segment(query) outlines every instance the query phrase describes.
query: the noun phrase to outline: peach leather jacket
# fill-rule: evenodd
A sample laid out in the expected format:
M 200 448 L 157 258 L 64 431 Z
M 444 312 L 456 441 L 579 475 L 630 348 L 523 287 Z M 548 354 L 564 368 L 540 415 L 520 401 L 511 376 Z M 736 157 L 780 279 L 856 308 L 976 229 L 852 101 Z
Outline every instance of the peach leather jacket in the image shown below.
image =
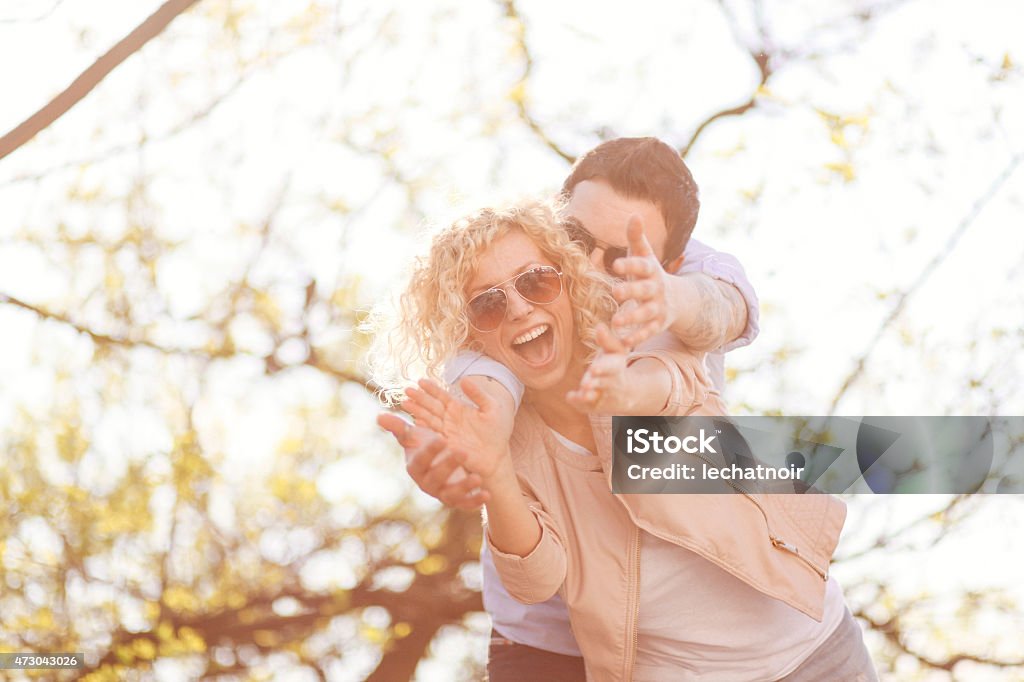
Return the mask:
M 504 553 L 492 545 L 485 527 L 485 537 L 504 585 L 513 597 L 527 604 L 545 601 L 560 591 L 568 607 L 572 628 L 583 656 L 589 680 L 631 680 L 637 645 L 641 529 L 700 555 L 765 594 L 786 603 L 818 621 L 822 619 L 825 587 L 831 558 L 847 514 L 843 502 L 825 494 L 790 494 L 756 495 L 732 494 L 648 495 L 611 493 L 611 417 L 590 417 L 598 447 L 597 457 L 582 456 L 560 444 L 530 404 L 524 404 L 517 416 L 511 443 L 512 456 L 523 494 L 542 527 L 540 543 L 525 557 Z M 688 353 L 655 352 L 642 354 L 660 359 L 668 365 L 673 377 L 672 396 L 663 414 L 723 415 L 724 406 L 705 375 L 701 361 Z

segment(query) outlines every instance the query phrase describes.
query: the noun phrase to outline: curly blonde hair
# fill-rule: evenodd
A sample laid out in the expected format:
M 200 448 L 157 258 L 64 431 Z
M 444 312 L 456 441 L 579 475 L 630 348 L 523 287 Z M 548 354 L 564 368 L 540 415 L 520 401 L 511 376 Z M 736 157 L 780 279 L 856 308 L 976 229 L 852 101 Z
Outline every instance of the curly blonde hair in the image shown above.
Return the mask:
M 434 236 L 428 254 L 417 259 L 409 283 L 399 300 L 397 317 L 377 311 L 373 325 L 378 333 L 371 356 L 372 371 L 386 401 L 394 403 L 402 384 L 412 380 L 411 374 L 418 371 L 438 379 L 445 364 L 461 348 L 470 348 L 470 327 L 467 315 L 466 286 L 474 274 L 481 257 L 496 239 L 514 230 L 521 230 L 562 273 L 565 290 L 569 297 L 577 336 L 593 355 L 596 324 L 608 320 L 618 307 L 611 294 L 610 280 L 605 274 L 595 269 L 579 244 L 570 240 L 553 207 L 545 201 L 528 200 L 497 208 L 484 208 L 457 220 Z

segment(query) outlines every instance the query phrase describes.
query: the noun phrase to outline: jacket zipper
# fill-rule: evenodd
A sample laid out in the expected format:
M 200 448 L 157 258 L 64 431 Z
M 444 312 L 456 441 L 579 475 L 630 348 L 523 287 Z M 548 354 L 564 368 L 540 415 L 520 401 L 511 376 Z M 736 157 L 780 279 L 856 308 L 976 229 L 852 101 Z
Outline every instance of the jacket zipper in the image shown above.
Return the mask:
M 767 514 L 761 505 L 751 493 L 730 479 L 722 479 L 731 487 L 743 494 L 757 507 L 764 519 L 772 547 L 786 551 L 796 557 L 815 571 L 823 581 L 828 581 L 828 571 L 823 569 L 800 553 L 799 548 L 783 540 L 775 535 L 769 522 Z M 718 467 L 715 463 L 701 453 L 697 452 L 692 454 L 713 467 Z
M 775 547 L 788 552 L 795 556 L 814 570 L 824 581 L 828 581 L 828 572 L 821 569 L 813 562 L 808 559 L 801 554 L 798 547 L 792 545 L 773 535 L 770 535 L 770 540 Z
M 633 569 L 634 581 L 632 594 L 633 598 L 633 608 L 630 614 L 631 624 L 630 649 L 627 653 L 626 668 L 626 680 L 632 680 L 632 674 L 638 647 L 638 630 L 640 590 L 641 530 L 634 524 L 634 536 Z

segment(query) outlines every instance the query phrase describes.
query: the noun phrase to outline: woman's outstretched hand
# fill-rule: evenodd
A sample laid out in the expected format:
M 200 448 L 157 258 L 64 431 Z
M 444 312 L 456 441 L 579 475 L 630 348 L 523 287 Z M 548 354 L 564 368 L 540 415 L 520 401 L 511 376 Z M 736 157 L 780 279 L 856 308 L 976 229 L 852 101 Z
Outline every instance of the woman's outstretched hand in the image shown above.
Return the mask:
M 481 489 L 482 480 L 479 475 L 466 472 L 448 447 L 443 436 L 422 426 L 414 426 L 396 414 L 384 412 L 378 416 L 377 423 L 385 430 L 391 433 L 404 451 L 407 472 L 420 489 L 450 507 L 468 511 L 476 511 L 489 500 L 489 492 Z
M 494 474 L 508 453 L 508 447 L 513 419 L 479 384 L 483 379 L 469 377 L 462 380 L 459 386 L 472 404 L 468 404 L 452 394 L 435 382 L 424 378 L 419 383 L 419 389 L 411 388 L 406 390 L 407 400 L 404 405 L 416 422 L 441 434 L 445 437 L 452 452 L 465 468 L 486 480 Z
M 602 324 L 596 328 L 596 339 L 601 351 L 588 368 L 577 388 L 566 394 L 567 402 L 578 410 L 588 413 L 621 414 L 631 413 L 632 404 L 631 393 L 627 379 L 628 347 L 614 335 L 606 325 Z

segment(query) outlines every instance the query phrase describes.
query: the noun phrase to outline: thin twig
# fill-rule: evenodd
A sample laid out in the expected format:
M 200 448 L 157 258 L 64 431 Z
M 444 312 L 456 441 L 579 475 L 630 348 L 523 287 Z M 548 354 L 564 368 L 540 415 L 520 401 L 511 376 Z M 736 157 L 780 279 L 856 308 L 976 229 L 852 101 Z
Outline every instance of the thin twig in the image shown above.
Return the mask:
M 832 417 L 840 401 L 864 372 L 866 364 L 883 336 L 902 313 L 909 299 L 922 287 L 932 274 L 951 254 L 960 240 L 977 217 L 1011 176 L 1024 157 L 1024 153 L 1019 153 L 1014 155 L 984 193 L 976 200 L 967 213 L 960 221 L 943 246 L 924 267 L 909 287 L 899 295 L 896 303 L 880 324 L 873 337 L 855 363 L 854 367 L 845 379 L 832 400 L 827 414 Z

